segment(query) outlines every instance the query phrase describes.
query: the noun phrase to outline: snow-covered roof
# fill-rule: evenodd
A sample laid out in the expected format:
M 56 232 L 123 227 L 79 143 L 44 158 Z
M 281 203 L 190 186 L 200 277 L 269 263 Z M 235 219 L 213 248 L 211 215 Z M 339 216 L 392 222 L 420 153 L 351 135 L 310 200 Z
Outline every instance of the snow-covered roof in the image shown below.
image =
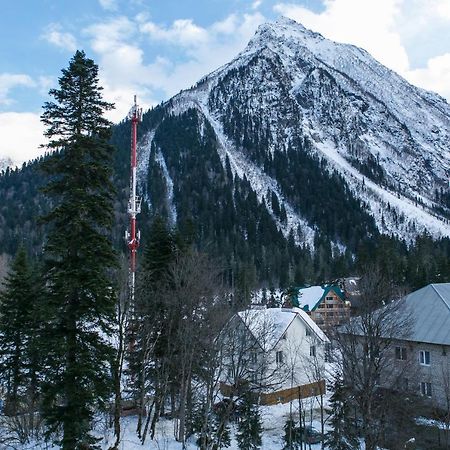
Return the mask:
M 281 308 L 260 308 L 256 309 L 249 309 L 238 313 L 238 315 L 258 342 L 265 351 L 271 350 L 281 338 L 291 323 L 294 319 L 296 315 L 293 311 L 282 310 Z
M 273 349 L 296 317 L 302 320 L 322 342 L 329 342 L 328 338 L 309 316 L 306 312 L 299 308 L 258 308 L 256 309 L 249 309 L 238 313 L 238 315 L 261 346 L 264 351 L 269 351 Z
M 311 286 L 311 287 L 299 289 L 298 298 L 299 304 L 301 308 L 307 306 L 309 311 L 312 311 L 317 303 L 321 299 L 324 294 L 325 290 L 322 286 Z
M 339 286 L 333 285 L 327 285 L 325 286 L 314 286 L 303 288 L 298 289 L 298 300 L 299 306 L 307 311 L 313 311 L 318 305 L 321 300 L 332 290 L 342 301 L 345 297 Z
M 292 309 L 298 316 L 316 335 L 321 341 L 326 342 L 330 342 L 328 338 L 322 330 L 311 318 L 303 309 L 294 307 Z

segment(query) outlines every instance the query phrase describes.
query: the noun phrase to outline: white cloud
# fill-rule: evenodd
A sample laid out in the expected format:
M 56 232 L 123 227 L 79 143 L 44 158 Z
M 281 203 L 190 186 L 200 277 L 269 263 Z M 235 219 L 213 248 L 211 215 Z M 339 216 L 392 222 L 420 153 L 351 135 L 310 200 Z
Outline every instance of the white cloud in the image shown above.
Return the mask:
M 46 151 L 38 146 L 45 143 L 45 139 L 43 135 L 44 127 L 40 120 L 39 114 L 31 113 L 6 112 L 0 114 L 0 134 L 2 138 L 0 141 L 0 158 L 5 157 L 9 157 L 15 164 L 20 164 L 25 161 L 35 158 Z
M 145 106 L 156 104 L 155 91 L 164 92 L 166 99 L 193 84 L 206 74 L 229 61 L 244 48 L 259 24 L 265 21 L 264 17 L 258 13 L 240 15 L 234 14 L 207 27 L 201 27 L 189 19 L 180 19 L 167 26 L 148 21 L 144 15 L 140 15 L 133 21 L 125 17 L 119 17 L 92 26 L 83 31 L 90 37 L 93 50 L 97 53 L 102 83 L 105 89 L 105 97 L 116 103 L 116 111 L 109 116 L 111 120 L 121 120 L 128 111 L 134 94 L 138 95 L 141 103 Z M 181 55 L 169 61 L 165 56 L 157 56 L 150 62 L 145 61 L 144 50 L 137 44 L 140 38 L 160 43 L 162 55 L 164 45 L 176 45 Z
M 400 37 L 396 30 L 395 23 L 396 18 L 400 11 L 402 0 L 324 0 L 325 10 L 318 14 L 304 7 L 291 3 L 280 3 L 274 6 L 274 10 L 301 23 L 308 28 L 321 33 L 326 37 L 339 42 L 350 43 L 364 48 L 378 60 L 387 66 L 403 74 L 409 67 L 409 59 Z
M 123 42 L 126 42 L 132 35 L 135 30 L 135 25 L 131 20 L 124 16 L 120 16 L 108 21 L 92 25 L 82 31 L 90 37 L 91 37 L 91 45 L 94 51 L 100 54 L 103 54 L 113 50 Z
M 116 0 L 99 0 L 99 2 L 102 8 L 106 10 L 114 11 L 117 9 L 117 5 Z
M 446 97 L 450 102 L 450 80 L 449 76 L 450 72 L 450 53 L 446 53 L 446 54 L 431 58 L 428 62 L 426 67 L 408 71 L 405 77 L 412 83 L 432 91 L 437 92 Z
M 210 27 L 212 32 L 218 34 L 226 35 L 230 35 L 234 33 L 237 28 L 239 24 L 239 18 L 237 14 L 231 14 L 221 21 L 216 22 Z
M 16 74 L 4 73 L 0 75 L 0 105 L 9 105 L 14 102 L 9 96 L 10 91 L 17 86 L 34 87 L 36 84 L 31 77 L 25 74 Z
M 193 46 L 206 42 L 208 39 L 208 31 L 200 26 L 195 25 L 191 19 L 179 19 L 174 21 L 170 27 L 162 27 L 152 22 L 147 22 L 140 26 L 141 32 L 148 34 L 152 39 L 166 41 L 181 46 Z
M 261 5 L 262 4 L 262 0 L 255 0 L 252 4 L 252 9 L 254 10 L 258 9 Z
M 50 24 L 43 33 L 41 37 L 48 42 L 56 46 L 61 48 L 72 52 L 77 49 L 77 42 L 75 37 L 71 33 L 62 31 L 61 25 L 57 24 Z
M 437 14 L 437 16 L 443 18 L 441 19 L 450 20 L 450 2 L 447 0 L 432 0 L 432 6 L 433 10 L 435 7 Z

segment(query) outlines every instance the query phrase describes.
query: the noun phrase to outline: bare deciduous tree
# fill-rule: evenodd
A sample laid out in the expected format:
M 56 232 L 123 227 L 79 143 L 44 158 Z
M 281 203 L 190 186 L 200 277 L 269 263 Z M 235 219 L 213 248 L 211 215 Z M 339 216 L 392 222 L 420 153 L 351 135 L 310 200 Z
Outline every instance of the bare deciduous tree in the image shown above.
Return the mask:
M 338 349 L 342 356 L 344 382 L 351 390 L 361 421 L 361 431 L 367 450 L 375 450 L 382 437 L 382 419 L 389 397 L 380 395 L 380 386 L 387 388 L 398 388 L 406 370 L 406 364 L 399 366 L 395 360 L 395 344 L 407 338 L 411 332 L 411 319 L 404 302 L 402 292 L 393 288 L 391 284 L 381 277 L 376 269 L 371 269 L 361 280 L 361 300 L 360 315 L 341 327 L 337 335 Z

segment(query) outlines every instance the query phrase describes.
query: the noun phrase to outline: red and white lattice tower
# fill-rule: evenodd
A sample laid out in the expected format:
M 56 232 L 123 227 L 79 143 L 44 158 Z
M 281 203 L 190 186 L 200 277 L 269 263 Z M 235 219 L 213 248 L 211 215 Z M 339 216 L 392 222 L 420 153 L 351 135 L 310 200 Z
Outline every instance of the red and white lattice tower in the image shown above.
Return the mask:
M 136 263 L 136 256 L 139 245 L 140 237 L 140 233 L 137 229 L 136 220 L 136 216 L 141 212 L 141 199 L 137 195 L 137 124 L 141 121 L 142 115 L 142 109 L 138 107 L 136 100 L 136 96 L 134 96 L 134 104 L 129 113 L 128 117 L 131 121 L 131 165 L 130 188 L 130 196 L 128 204 L 128 212 L 130 220 L 129 230 L 125 231 L 125 239 L 130 252 L 130 265 L 129 269 L 130 275 L 129 283 L 130 287 L 130 293 L 131 301 L 134 302 Z

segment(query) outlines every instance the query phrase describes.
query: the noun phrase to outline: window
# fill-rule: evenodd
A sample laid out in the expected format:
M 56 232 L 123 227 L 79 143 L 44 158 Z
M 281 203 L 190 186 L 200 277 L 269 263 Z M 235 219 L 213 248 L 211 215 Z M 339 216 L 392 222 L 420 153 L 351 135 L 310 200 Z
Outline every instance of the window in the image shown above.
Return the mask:
M 306 336 L 311 336 L 311 329 L 308 327 L 306 327 Z
M 251 363 L 256 364 L 257 362 L 257 354 L 256 352 L 252 352 L 251 355 Z
M 251 375 L 251 381 L 256 384 L 258 383 L 258 377 L 257 372 L 252 372 Z
M 326 300 L 331 301 L 333 300 L 333 297 L 332 296 L 328 296 L 327 295 Z
M 310 356 L 315 357 L 316 355 L 316 348 L 313 344 L 311 347 L 310 345 Z
M 328 304 L 327 303 L 326 308 L 331 309 L 335 306 L 332 304 Z
M 406 351 L 407 351 L 406 347 L 396 347 L 395 350 L 396 359 L 399 360 L 406 360 L 407 358 Z
M 276 354 L 276 361 L 277 365 L 279 365 L 283 363 L 283 352 L 281 351 L 277 351 Z
M 421 382 L 420 389 L 423 396 L 431 397 L 432 395 L 432 390 L 431 383 L 427 382 Z
M 420 364 L 423 365 L 429 366 L 430 364 L 430 352 L 428 351 L 421 350 L 419 355 Z

